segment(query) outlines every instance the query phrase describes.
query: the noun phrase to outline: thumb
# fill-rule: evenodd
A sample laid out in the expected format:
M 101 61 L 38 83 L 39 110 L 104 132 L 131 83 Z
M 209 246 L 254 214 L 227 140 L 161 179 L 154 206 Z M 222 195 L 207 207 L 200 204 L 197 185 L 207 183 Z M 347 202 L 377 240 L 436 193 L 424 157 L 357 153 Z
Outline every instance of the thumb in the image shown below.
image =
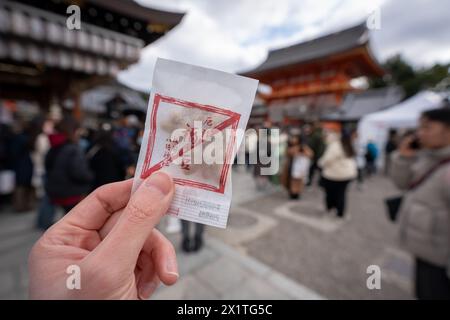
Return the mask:
M 134 265 L 147 239 L 150 235 L 153 229 L 158 223 L 169 207 L 174 193 L 174 184 L 171 177 L 167 174 L 162 172 L 156 172 L 146 179 L 140 186 L 132 196 L 119 219 L 115 225 L 102 242 L 97 249 L 101 252 L 100 256 L 107 257 L 110 262 L 112 257 L 115 257 L 123 263 L 123 261 L 129 262 Z

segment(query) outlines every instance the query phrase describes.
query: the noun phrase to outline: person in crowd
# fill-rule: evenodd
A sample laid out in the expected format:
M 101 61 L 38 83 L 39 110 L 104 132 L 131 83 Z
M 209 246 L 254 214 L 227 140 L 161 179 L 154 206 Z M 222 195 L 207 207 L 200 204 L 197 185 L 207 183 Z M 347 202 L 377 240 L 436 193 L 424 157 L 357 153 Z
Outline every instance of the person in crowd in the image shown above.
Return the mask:
M 95 132 L 93 129 L 89 128 L 80 128 L 79 131 L 78 136 L 79 136 L 78 140 L 78 144 L 82 151 L 87 152 L 92 146 L 92 142 L 94 134 L 95 136 Z
M 53 133 L 53 123 L 49 120 L 41 119 L 40 117 L 34 120 L 36 124 L 35 125 L 40 129 L 37 133 L 32 154 L 31 154 L 33 165 L 33 175 L 32 182 L 36 192 L 37 198 L 42 198 L 44 193 L 43 186 L 44 188 L 45 165 L 45 158 L 47 153 L 50 148 L 50 142 L 47 134 Z
M 288 143 L 288 147 L 286 151 L 286 159 L 284 176 L 282 180 L 284 185 L 288 191 L 290 199 L 300 199 L 304 185 L 308 177 L 311 160 L 314 155 L 312 150 L 305 144 L 301 142 L 301 137 L 297 135 L 290 136 Z
M 14 128 L 15 132 L 10 145 L 10 150 L 13 167 L 15 174 L 15 188 L 13 200 L 13 205 L 16 212 L 24 212 L 32 209 L 34 198 L 35 200 L 34 190 L 32 186 L 33 166 L 31 155 L 32 151 L 33 153 L 34 143 L 36 137 L 34 125 L 30 123 L 26 124 L 22 122 L 17 122 Z
M 415 257 L 415 291 L 417 299 L 450 299 L 450 155 L 450 106 L 447 102 L 447 107 L 425 111 L 420 118 L 417 135 L 408 134 L 401 140 L 398 150 L 392 154 L 390 176 L 399 188 L 406 191 L 398 213 L 400 241 L 403 247 Z
M 90 189 L 93 175 L 89 168 L 89 165 L 85 155 L 78 145 L 77 136 L 79 126 L 73 118 L 65 117 L 57 124 L 55 133 L 49 136 L 51 147 L 46 157 L 45 163 L 45 167 L 47 175 L 45 185 L 45 189 L 52 203 L 63 207 L 65 213 L 69 211 L 86 196 Z
M 119 124 L 114 128 L 113 133 L 113 137 L 114 141 L 120 152 L 121 161 L 126 168 L 127 173 L 126 176 L 129 177 L 134 177 L 135 167 L 139 153 L 139 149 L 140 147 L 139 143 L 142 138 L 143 131 L 139 127 L 139 122 L 138 118 L 134 115 L 129 115 L 121 118 Z
M 94 140 L 93 146 L 89 149 L 86 155 L 89 161 L 90 167 L 94 175 L 94 179 L 92 185 L 92 189 L 95 189 L 101 185 L 122 180 L 125 179 L 126 172 L 126 168 L 121 158 L 119 149 L 115 143 L 112 134 L 110 126 L 105 124 L 103 128 L 97 132 L 97 136 Z
M 366 147 L 365 159 L 366 165 L 366 173 L 369 177 L 375 174 L 377 170 L 376 161 L 377 163 L 378 153 L 378 148 L 376 144 L 373 140 L 369 140 Z
M 45 171 L 45 159 L 50 147 L 49 135 L 54 132 L 54 124 L 52 119 L 46 119 L 41 126 L 42 130 L 37 137 L 35 143 L 34 151 L 32 155 L 33 163 L 34 167 L 33 184 L 36 189 L 36 195 L 39 200 L 37 219 L 36 225 L 38 229 L 45 230 L 49 228 L 54 223 L 55 208 L 45 191 L 46 172 Z
M 270 181 L 269 176 L 263 174 L 263 169 L 270 167 L 271 163 L 264 163 L 272 156 L 271 133 L 272 125 L 270 121 L 266 121 L 262 127 L 262 130 L 258 130 L 258 140 L 256 146 L 256 162 L 253 167 L 254 169 L 253 173 L 256 185 L 256 189 L 260 191 L 266 189 L 270 185 Z M 265 134 L 261 133 L 265 130 Z
M 15 184 L 15 175 L 13 170 L 14 166 L 11 155 L 11 145 L 12 139 L 14 135 L 11 125 L 8 123 L 4 123 L 0 122 L 0 210 L 5 206 L 6 208 L 10 202 L 11 204 L 11 194 L 14 190 Z M 1 106 L 0 107 L 0 117 L 1 115 Z
M 244 143 L 245 153 L 245 163 L 246 171 L 250 173 L 253 164 L 255 164 L 251 161 L 253 157 L 252 155 L 256 152 L 257 148 L 257 142 L 258 140 L 257 133 L 258 132 L 253 129 L 251 129 L 247 131 L 246 130 Z
M 314 180 L 315 172 L 319 170 L 318 161 L 323 154 L 325 149 L 325 144 L 322 127 L 321 127 L 319 122 L 314 122 L 311 127 L 306 126 L 305 135 L 305 141 L 313 153 L 313 158 L 312 158 L 308 176 L 307 186 L 311 186 Z
M 183 251 L 187 253 L 192 252 L 197 252 L 203 247 L 203 243 L 204 225 L 200 223 L 196 223 L 184 220 L 181 220 L 182 232 L 182 242 L 181 247 Z
M 325 197 L 326 207 L 328 211 L 335 209 L 338 217 L 340 218 L 344 217 L 346 206 L 346 193 L 348 184 L 357 177 L 357 168 L 351 135 L 344 132 L 341 134 L 330 133 L 327 138 L 327 145 L 323 156 L 319 159 L 318 163 L 322 170 L 321 184 L 325 191 Z
M 397 130 L 393 129 L 391 129 L 390 131 L 389 129 L 388 137 L 387 141 L 385 145 L 385 164 L 384 166 L 385 174 L 388 175 L 388 171 L 390 166 L 390 161 L 392 153 L 397 149 L 398 145 L 398 137 Z
M 361 142 L 358 136 L 358 132 L 357 130 L 353 130 L 352 134 L 353 148 L 355 152 L 356 161 L 357 165 L 357 188 L 358 190 L 362 190 L 364 179 L 364 169 L 366 165 L 366 158 L 365 160 L 366 149 L 365 145 Z

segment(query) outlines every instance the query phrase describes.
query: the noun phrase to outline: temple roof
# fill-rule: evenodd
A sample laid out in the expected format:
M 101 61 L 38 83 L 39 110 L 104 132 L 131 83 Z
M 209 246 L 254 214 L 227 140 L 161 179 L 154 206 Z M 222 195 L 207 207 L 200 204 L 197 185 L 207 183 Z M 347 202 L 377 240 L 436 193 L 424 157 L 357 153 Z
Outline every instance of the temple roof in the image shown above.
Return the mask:
M 265 62 L 256 68 L 242 73 L 247 76 L 254 76 L 264 74 L 272 70 L 293 65 L 297 65 L 328 57 L 329 56 L 348 51 L 354 48 L 365 46 L 369 43 L 369 34 L 365 22 L 353 27 L 337 32 L 333 33 L 308 41 L 300 43 L 287 47 L 270 51 Z
M 64 1 L 58 0 L 47 1 L 25 0 L 13 0 L 3 1 L 6 6 L 10 5 L 18 8 L 22 5 L 44 11 L 49 14 L 53 14 L 67 18 L 67 9 L 70 4 L 75 4 L 79 6 L 82 12 L 81 17 L 82 25 L 86 24 L 102 28 L 139 39 L 143 40 L 145 44 L 150 44 L 180 23 L 185 13 L 165 11 L 141 5 L 132 0 L 68 0 Z
M 116 81 L 110 83 L 98 86 L 84 92 L 81 97 L 81 105 L 83 110 L 96 113 L 102 113 L 106 112 L 108 102 L 118 97 L 121 99 L 120 107 L 124 109 L 126 108 L 143 112 L 147 111 L 147 104 L 146 99 L 144 99 L 145 94 L 130 88 Z M 120 112 L 124 110 L 116 110 Z
M 402 88 L 393 86 L 395 87 L 388 87 L 376 89 L 370 89 L 362 92 L 350 93 L 346 96 L 343 103 L 338 110 L 328 114 L 322 117 L 323 120 L 342 121 L 356 121 L 365 115 L 386 109 L 400 102 L 405 97 Z
M 144 6 L 143 6 L 132 0 L 87 0 L 91 3 L 105 8 L 114 11 L 119 12 L 125 15 L 128 15 L 135 18 L 142 19 L 149 22 L 157 23 L 166 24 L 174 26 L 179 24 L 185 13 L 170 12 Z
M 93 0 L 79 1 L 83 7 L 81 16 L 82 26 L 80 30 L 69 30 L 66 25 L 67 14 L 66 10 L 69 2 L 44 1 L 40 2 L 28 0 L 6 1 L 1 0 L 0 5 L 0 61 L 5 61 L 9 64 L 16 63 L 32 67 L 38 65 L 89 74 L 108 75 L 116 75 L 118 71 L 137 61 L 144 46 L 162 36 L 181 21 L 183 13 L 173 13 L 144 7 L 131 0 Z

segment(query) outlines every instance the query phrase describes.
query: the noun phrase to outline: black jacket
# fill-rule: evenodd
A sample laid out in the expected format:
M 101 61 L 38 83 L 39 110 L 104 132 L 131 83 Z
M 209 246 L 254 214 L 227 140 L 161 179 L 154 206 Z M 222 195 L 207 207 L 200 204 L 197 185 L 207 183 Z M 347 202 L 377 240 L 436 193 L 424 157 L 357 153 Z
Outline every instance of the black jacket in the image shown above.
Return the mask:
M 45 187 L 46 191 L 50 198 L 65 198 L 84 195 L 88 193 L 90 189 L 90 184 L 93 179 L 93 175 L 89 168 L 87 160 L 81 149 L 76 145 L 72 143 L 66 143 L 50 149 L 46 157 L 45 165 L 47 174 Z
M 94 173 L 94 180 L 92 186 L 92 190 L 102 185 L 123 180 L 125 177 L 126 169 L 121 160 L 119 151 L 113 147 L 102 147 L 98 145 L 94 145 L 87 155 L 90 163 L 90 167 Z

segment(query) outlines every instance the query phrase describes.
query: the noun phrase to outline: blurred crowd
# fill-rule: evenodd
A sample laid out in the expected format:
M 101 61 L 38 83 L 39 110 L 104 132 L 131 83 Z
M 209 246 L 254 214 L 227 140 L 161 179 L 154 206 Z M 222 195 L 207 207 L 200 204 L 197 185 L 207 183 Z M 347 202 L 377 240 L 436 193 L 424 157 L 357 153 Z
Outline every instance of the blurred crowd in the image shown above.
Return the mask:
M 358 138 L 357 129 L 353 126 L 328 126 L 319 122 L 313 122 L 281 129 L 273 127 L 270 122 L 266 122 L 259 129 L 268 129 L 268 139 L 269 143 L 263 142 L 256 136 L 246 138 L 246 159 L 253 158 L 247 154 L 257 153 L 257 162 L 253 166 L 253 172 L 257 189 L 262 190 L 271 185 L 281 184 L 286 189 L 290 200 L 300 200 L 304 190 L 316 184 L 324 190 L 326 207 L 328 211 L 335 211 L 337 217 L 344 217 L 347 187 L 354 179 L 357 183 L 357 188 L 362 190 L 363 181 L 377 173 L 380 161 L 381 154 L 385 155 L 387 164 L 391 153 L 397 149 L 399 137 L 396 130 L 391 130 L 383 153 L 373 141 L 361 142 Z M 265 175 L 261 172 L 261 168 L 267 167 L 260 155 L 270 156 L 273 148 L 278 150 L 281 165 L 279 171 L 276 175 Z M 270 133 L 272 129 L 282 130 L 278 139 L 270 139 Z M 247 168 L 251 168 L 252 164 L 247 160 Z
M 313 122 L 282 129 L 275 135 L 273 130 L 277 129 L 268 121 L 257 129 L 267 129 L 264 139 L 254 131 L 248 131 L 244 145 L 247 170 L 253 172 L 256 188 L 262 190 L 274 185 L 281 185 L 286 189 L 290 201 L 301 201 L 305 188 L 318 185 L 323 190 L 324 209 L 337 219 L 347 218 L 346 209 L 348 187 L 353 181 L 359 190 L 363 190 L 364 181 L 379 172 L 381 163 L 384 167 L 384 174 L 389 176 L 401 191 L 399 196 L 385 200 L 389 217 L 399 225 L 400 243 L 415 257 L 415 271 L 416 295 L 420 298 L 450 298 L 450 223 L 450 106 L 426 111 L 422 114 L 417 128 L 389 131 L 388 138 L 382 150 L 373 140 L 361 141 L 354 127 L 340 126 L 331 127 L 325 123 Z M 101 185 L 133 177 L 143 135 L 143 123 L 135 116 L 126 116 L 114 121 L 100 123 L 97 128 L 86 128 L 69 115 L 58 119 L 38 117 L 28 121 L 14 121 L 12 125 L 2 124 L 0 139 L 0 198 L 3 206 L 11 206 L 18 212 L 37 210 L 36 227 L 46 231 L 54 222 L 57 208 L 67 213 L 90 192 Z M 181 248 L 186 252 L 197 252 L 203 245 L 204 225 L 168 218 L 167 231 L 182 231 Z M 262 170 L 272 165 L 265 160 L 279 156 L 280 161 L 279 171 L 268 176 Z M 256 152 L 256 164 L 250 161 Z
M 447 101 L 442 108 L 426 110 L 421 114 L 417 128 L 391 129 L 382 151 L 372 139 L 365 142 L 358 140 L 357 131 L 343 127 L 338 130 L 323 127 L 320 123 L 307 124 L 281 134 L 278 148 L 281 152 L 283 164 L 278 175 L 279 181 L 286 189 L 291 200 L 298 201 L 301 197 L 304 188 L 316 183 L 324 190 L 324 209 L 338 219 L 345 216 L 347 187 L 352 181 L 356 181 L 358 189 L 362 190 L 363 182 L 379 171 L 380 163 L 384 168 L 384 174 L 388 176 L 399 189 L 399 194 L 384 200 L 387 217 L 398 225 L 399 245 L 411 254 L 415 262 L 415 296 L 420 299 L 450 299 L 450 105 Z M 262 165 L 258 162 L 255 166 L 256 186 L 260 188 L 278 182 L 273 176 L 262 176 L 259 169 Z M 314 179 L 317 171 L 319 178 Z M 267 123 L 266 128 L 272 127 Z
M 54 221 L 56 208 L 61 207 L 66 213 L 94 189 L 104 184 L 123 180 L 133 176 L 138 155 L 143 132 L 143 126 L 136 116 L 132 115 L 111 122 L 106 122 L 98 125 L 98 129 L 82 127 L 79 122 L 69 115 L 57 120 L 50 118 L 39 116 L 29 121 L 14 121 L 12 126 L 3 124 L 0 139 L 0 168 L 2 183 L 2 199 L 3 205 L 11 203 L 16 212 L 24 212 L 34 209 L 38 210 L 37 227 L 44 230 L 51 226 Z
M 57 213 L 62 210 L 64 214 L 68 212 L 93 190 L 102 185 L 134 177 L 145 125 L 134 115 L 127 115 L 116 120 L 97 124 L 96 128 L 83 126 L 71 116 L 65 116 L 57 120 L 52 117 L 38 116 L 30 121 L 17 120 L 11 125 L 2 124 L 0 142 L 0 191 L 1 207 L 7 208 L 11 206 L 16 213 L 37 210 L 36 227 L 45 231 L 55 222 Z M 181 249 L 186 252 L 197 252 L 203 247 L 203 225 L 168 217 L 166 226 L 168 233 L 182 232 Z

